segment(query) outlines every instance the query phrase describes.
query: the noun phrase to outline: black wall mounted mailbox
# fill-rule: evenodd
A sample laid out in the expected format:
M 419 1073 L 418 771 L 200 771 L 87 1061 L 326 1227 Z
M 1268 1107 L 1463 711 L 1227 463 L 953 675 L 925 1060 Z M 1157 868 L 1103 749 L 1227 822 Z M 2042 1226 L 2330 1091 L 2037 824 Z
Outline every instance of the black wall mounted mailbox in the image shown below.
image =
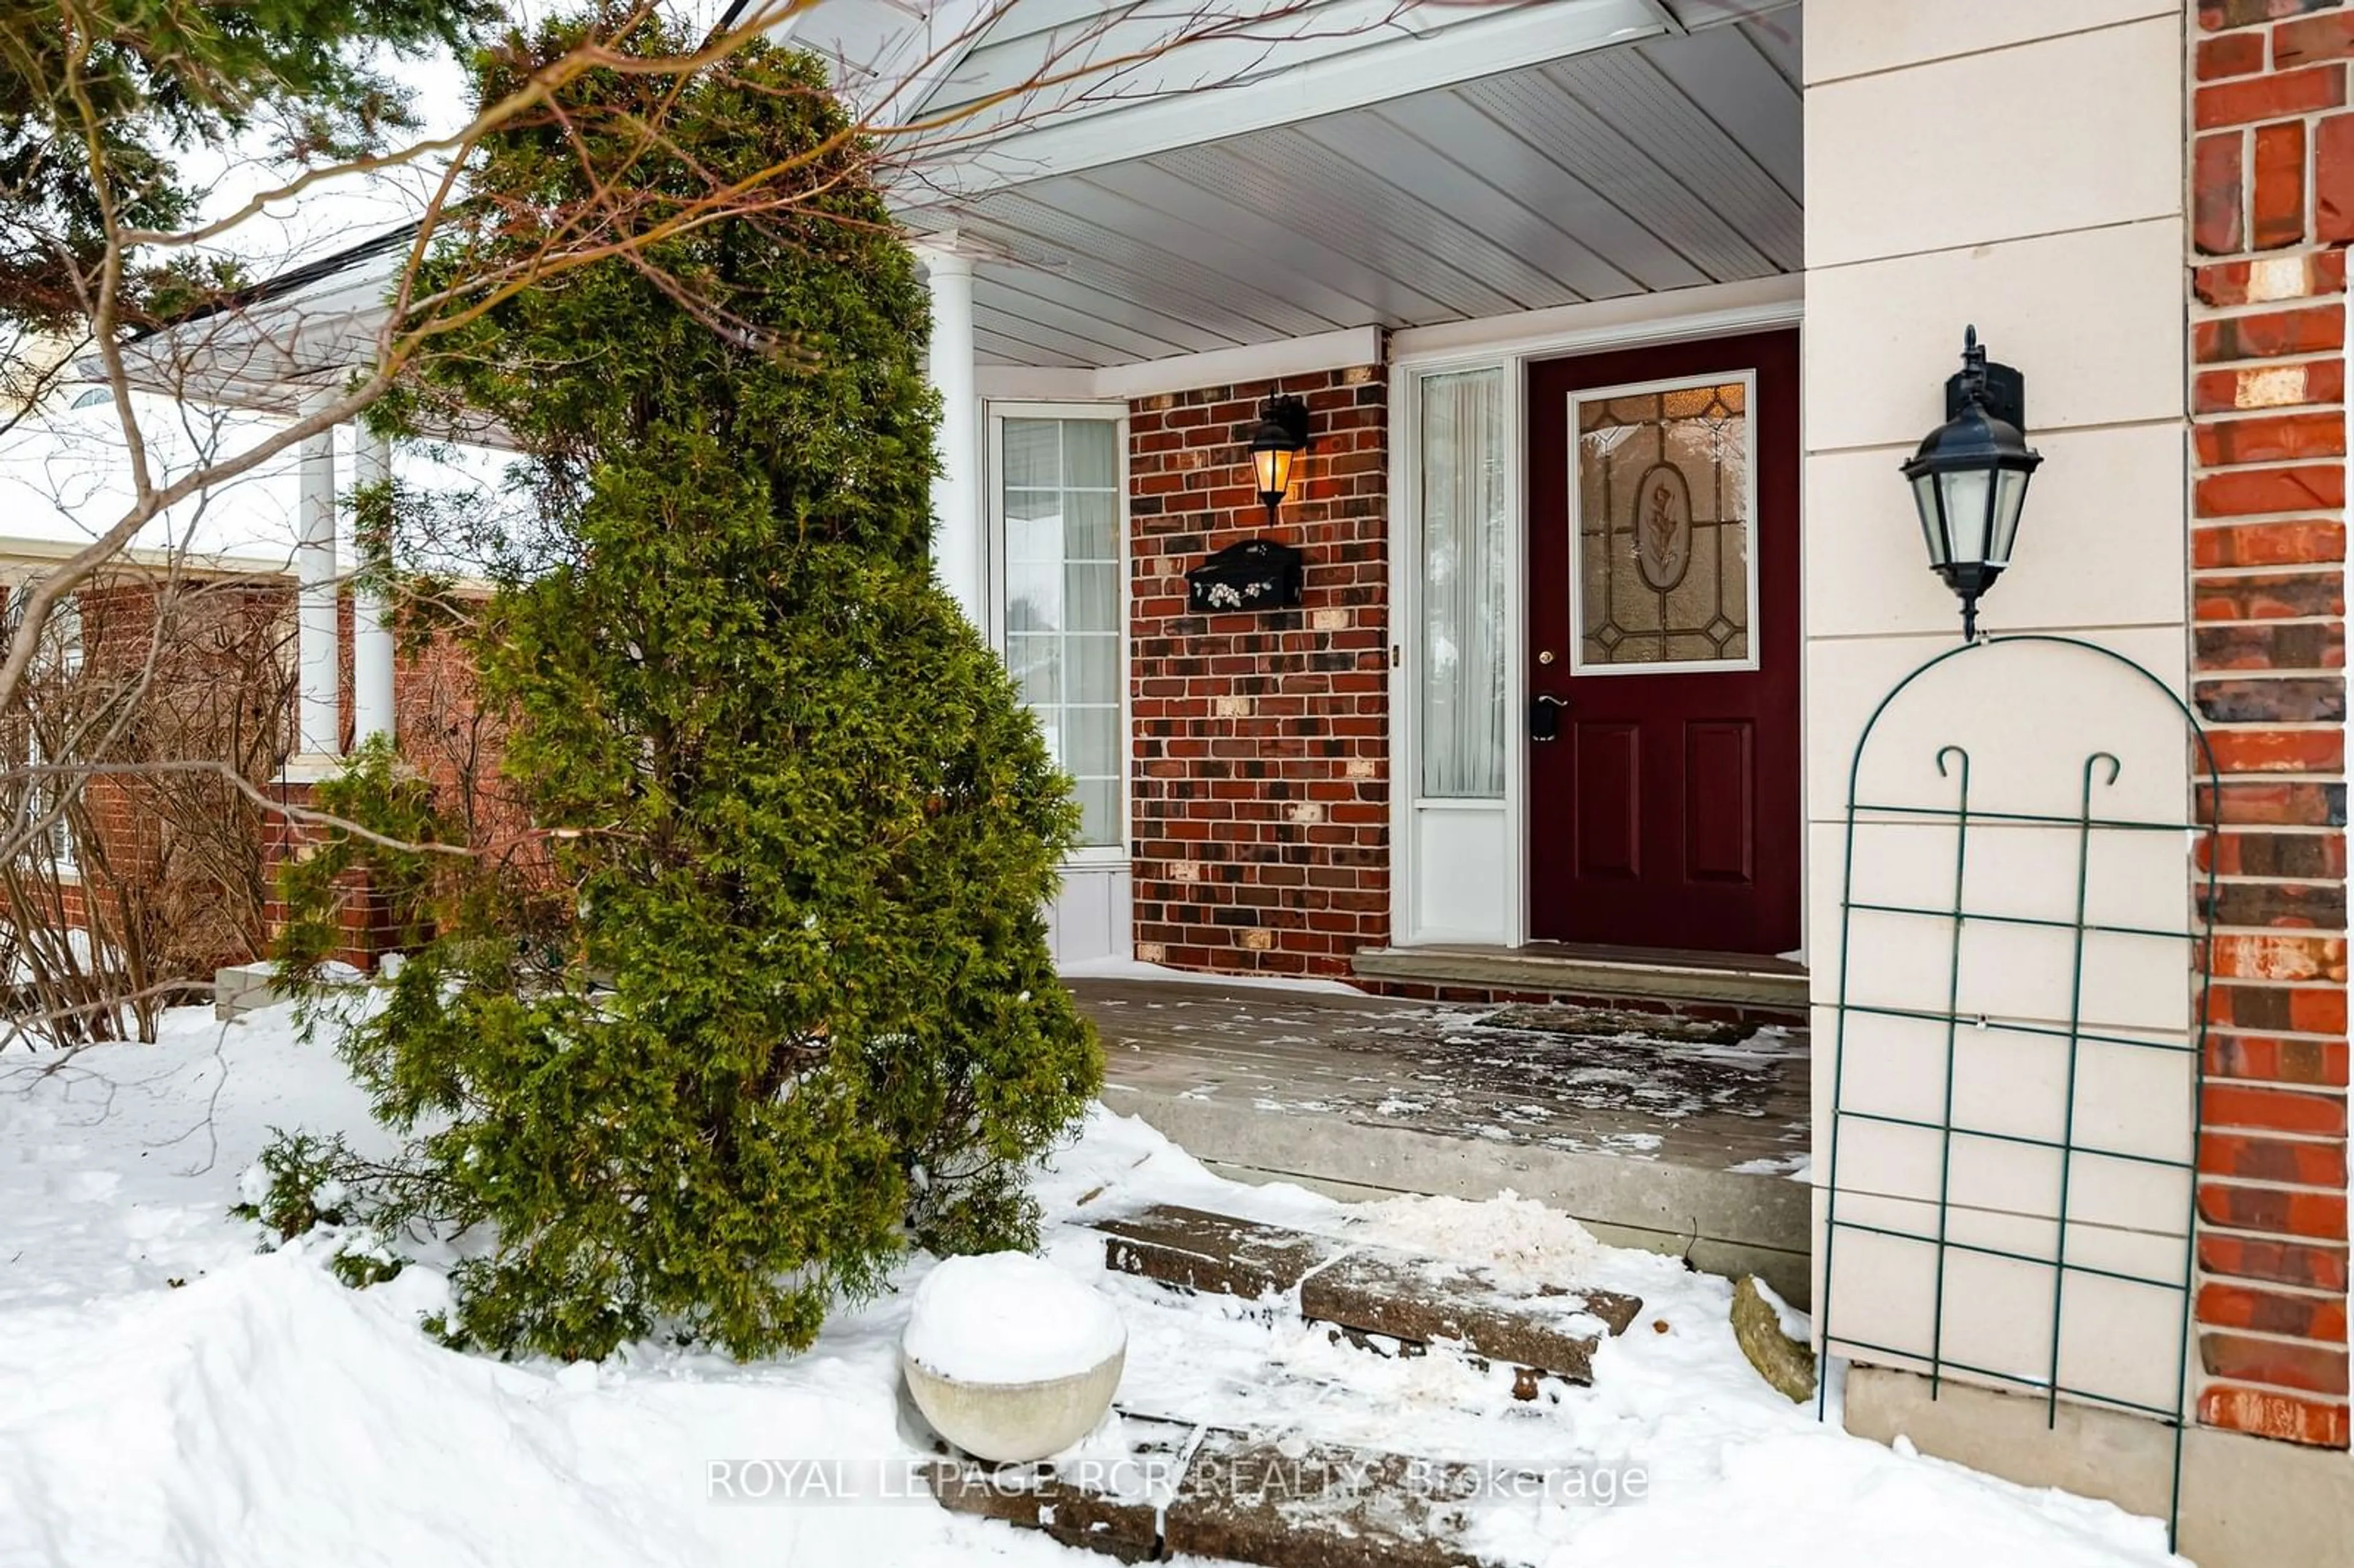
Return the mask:
M 1299 549 L 1272 539 L 1258 538 L 1237 543 L 1215 553 L 1187 574 L 1189 610 L 1195 613 L 1232 613 L 1298 608 L 1302 601 L 1303 556 Z

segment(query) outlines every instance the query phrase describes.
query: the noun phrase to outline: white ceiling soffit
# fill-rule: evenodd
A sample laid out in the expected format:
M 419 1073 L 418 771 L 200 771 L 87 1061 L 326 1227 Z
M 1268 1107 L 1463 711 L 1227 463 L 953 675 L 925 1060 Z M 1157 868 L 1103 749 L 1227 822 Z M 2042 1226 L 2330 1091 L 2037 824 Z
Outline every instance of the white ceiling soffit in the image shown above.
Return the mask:
M 932 60 L 938 82 L 907 120 L 927 126 L 892 151 L 908 172 L 900 196 L 907 207 L 924 206 L 1313 118 L 1592 50 L 1683 30 L 1659 0 L 1134 0 L 1115 5 L 1089 0 L 998 0 L 997 9 L 955 60 Z
M 1769 18 L 1569 58 L 1359 108 L 987 193 L 912 217 L 920 225 L 953 228 L 976 262 L 976 313 L 986 362 L 1031 366 L 1109 366 L 1375 324 L 1402 329 L 1792 272 L 1802 266 L 1801 136 L 1797 8 Z
M 122 355 L 133 386 L 181 400 L 291 414 L 340 390 L 355 366 L 373 363 L 377 351 L 376 337 L 387 313 L 386 297 L 400 257 L 390 255 L 369 259 L 297 292 L 193 319 L 126 343 Z
M 812 51 L 829 62 L 838 90 L 865 123 L 892 124 L 909 118 L 1000 18 L 1027 0 L 811 0 L 770 29 L 769 37 Z

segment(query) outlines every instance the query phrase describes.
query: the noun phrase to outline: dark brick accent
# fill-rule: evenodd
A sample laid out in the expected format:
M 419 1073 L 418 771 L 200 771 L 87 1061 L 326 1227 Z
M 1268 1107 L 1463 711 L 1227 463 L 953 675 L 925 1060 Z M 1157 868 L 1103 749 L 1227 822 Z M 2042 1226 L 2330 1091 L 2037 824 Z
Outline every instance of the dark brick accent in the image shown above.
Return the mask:
M 2343 0 L 2199 0 L 2198 16 L 2200 28 L 2212 31 L 2240 27 L 2331 9 L 2341 4 Z
M 2195 686 L 2196 704 L 2202 717 L 2217 724 L 2341 722 L 2346 716 L 2346 692 L 2342 676 L 2257 680 L 2200 680 Z
M 2232 927 L 2304 927 L 2340 930 L 2346 924 L 2347 901 L 2344 883 L 2217 882 L 2211 899 L 2203 883 L 2198 893 L 2208 905 L 2207 915 L 2216 925 Z M 2305 844 L 2311 841 L 2288 841 Z

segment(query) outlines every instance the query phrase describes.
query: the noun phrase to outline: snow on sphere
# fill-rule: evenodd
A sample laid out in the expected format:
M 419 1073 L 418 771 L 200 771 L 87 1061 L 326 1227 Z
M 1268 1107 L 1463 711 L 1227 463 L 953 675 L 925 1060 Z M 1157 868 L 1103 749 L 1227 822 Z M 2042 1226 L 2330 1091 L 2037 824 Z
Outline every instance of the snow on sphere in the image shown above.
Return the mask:
M 1108 1302 L 1087 1286 L 1039 1260 L 1014 1252 L 947 1259 L 918 1286 L 902 1347 L 902 1367 L 909 1393 L 927 1420 L 942 1437 L 976 1458 L 997 1463 L 1026 1463 L 1065 1451 L 1097 1427 L 1108 1411 L 1124 1370 L 1126 1330 Z
M 903 1344 L 906 1355 L 926 1370 L 960 1383 L 992 1384 L 1022 1383 L 1085 1374 L 1124 1350 L 1127 1330 L 1108 1301 L 1093 1288 L 1040 1259 L 1015 1251 L 947 1258 L 927 1275 L 916 1293 Z

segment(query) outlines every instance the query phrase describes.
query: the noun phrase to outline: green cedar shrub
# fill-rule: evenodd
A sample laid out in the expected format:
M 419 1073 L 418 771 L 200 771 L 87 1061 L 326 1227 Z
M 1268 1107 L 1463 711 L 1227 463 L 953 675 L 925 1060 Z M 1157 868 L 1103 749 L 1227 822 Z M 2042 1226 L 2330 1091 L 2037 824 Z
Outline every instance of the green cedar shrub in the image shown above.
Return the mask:
M 339 1134 L 324 1138 L 272 1128 L 271 1139 L 240 1181 L 244 1200 L 231 1206 L 231 1214 L 264 1226 L 262 1250 L 268 1251 L 299 1236 L 314 1235 L 324 1241 L 328 1267 L 343 1282 L 357 1289 L 397 1277 L 404 1264 L 392 1251 L 386 1222 L 397 1210 L 398 1175 L 355 1157 Z
M 416 942 L 395 977 L 344 1018 L 342 1049 L 383 1119 L 408 1139 L 400 1222 L 429 1221 L 485 1238 L 453 1274 L 455 1340 L 503 1351 L 599 1358 L 627 1340 L 665 1330 L 749 1358 L 809 1344 L 833 1302 L 875 1293 L 907 1245 L 966 1251 L 1035 1244 L 1026 1169 L 1080 1118 L 1102 1072 L 1094 1035 L 1054 971 L 1043 918 L 1077 811 L 1003 665 L 933 580 L 927 562 L 936 404 L 920 374 L 928 309 L 913 265 L 814 58 L 758 45 L 687 83 L 650 143 L 669 79 L 594 72 L 564 90 L 564 109 L 640 223 L 657 223 L 721 182 L 767 175 L 776 203 L 658 241 L 642 267 L 606 260 L 504 300 L 449 330 L 426 377 L 387 405 L 389 423 L 432 429 L 460 408 L 495 418 L 527 456 L 541 527 L 563 542 L 553 563 L 503 585 L 473 642 L 487 702 L 510 724 L 504 766 L 544 834 L 539 857 L 453 857 L 430 848 L 464 836 L 385 747 L 361 752 L 322 804 L 415 850 L 339 833 L 289 871 L 288 964 L 315 981 L 333 948 L 336 885 L 363 871 Z M 534 222 L 585 194 L 579 160 L 548 122 L 522 121 L 472 170 L 468 226 L 437 266 L 478 268 L 547 238 Z M 557 23 L 490 56 L 481 91 L 493 96 L 577 33 Z M 684 41 L 651 29 L 632 40 L 652 54 Z

